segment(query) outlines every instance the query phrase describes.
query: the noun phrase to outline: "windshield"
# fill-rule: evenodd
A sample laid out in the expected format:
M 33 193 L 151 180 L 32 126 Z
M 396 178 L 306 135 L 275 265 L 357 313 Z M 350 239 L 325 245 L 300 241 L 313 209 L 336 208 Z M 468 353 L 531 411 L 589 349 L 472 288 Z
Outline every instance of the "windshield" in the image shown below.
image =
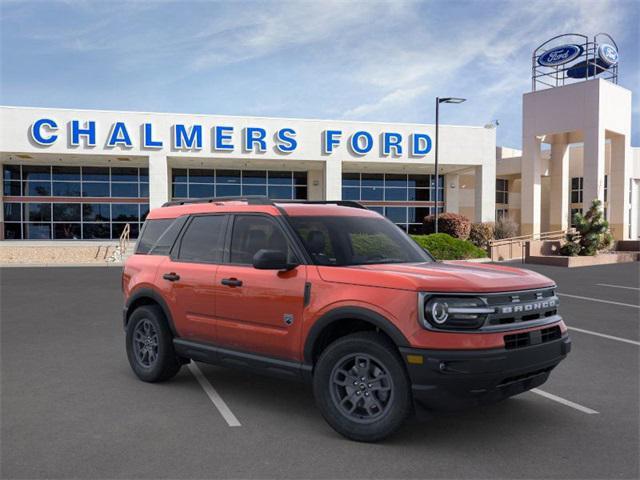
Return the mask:
M 407 263 L 430 262 L 434 260 L 397 226 L 384 217 L 332 216 L 290 216 L 288 219 L 316 265 L 342 266 L 393 263 Z

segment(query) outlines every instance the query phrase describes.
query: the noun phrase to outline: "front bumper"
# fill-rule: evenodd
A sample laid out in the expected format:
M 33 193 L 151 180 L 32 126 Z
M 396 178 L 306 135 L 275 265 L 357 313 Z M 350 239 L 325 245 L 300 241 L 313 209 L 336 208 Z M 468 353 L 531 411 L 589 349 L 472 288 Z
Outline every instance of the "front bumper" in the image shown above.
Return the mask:
M 558 339 L 544 343 L 521 348 L 509 349 L 473 350 L 428 350 L 404 347 L 400 349 L 411 380 L 414 398 L 416 402 L 429 409 L 452 410 L 469 406 L 495 402 L 537 387 L 546 381 L 551 371 L 571 351 L 571 341 L 567 334 Z

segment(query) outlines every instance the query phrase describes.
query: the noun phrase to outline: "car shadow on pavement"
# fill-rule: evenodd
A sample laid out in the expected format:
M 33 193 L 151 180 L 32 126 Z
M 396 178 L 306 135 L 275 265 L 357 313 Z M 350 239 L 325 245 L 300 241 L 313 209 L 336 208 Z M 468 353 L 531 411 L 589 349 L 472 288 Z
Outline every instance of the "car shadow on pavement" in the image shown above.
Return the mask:
M 406 446 L 447 445 L 457 448 L 465 444 L 470 447 L 488 436 L 501 438 L 500 442 L 525 440 L 537 432 L 545 435 L 550 429 L 559 428 L 568 422 L 566 413 L 560 407 L 544 401 L 529 393 L 525 393 L 496 403 L 452 412 L 427 412 L 420 410 L 408 420 L 401 430 L 382 442 L 386 445 Z M 245 427 L 279 428 L 285 423 L 300 429 L 312 429 L 311 435 L 342 440 L 341 436 L 325 424 L 315 403 L 311 386 L 298 382 L 252 374 L 244 371 L 199 364 L 203 372 Z M 186 378 L 181 374 L 180 383 Z

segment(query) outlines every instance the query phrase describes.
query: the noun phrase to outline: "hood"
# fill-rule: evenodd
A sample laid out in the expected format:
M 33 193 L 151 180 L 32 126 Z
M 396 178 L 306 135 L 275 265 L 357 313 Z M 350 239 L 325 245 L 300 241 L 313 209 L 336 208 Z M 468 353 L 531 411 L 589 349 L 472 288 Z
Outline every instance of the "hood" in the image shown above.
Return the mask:
M 331 282 L 407 290 L 441 292 L 491 292 L 514 291 L 545 287 L 555 285 L 552 280 L 533 271 L 498 265 L 463 262 L 446 263 L 381 264 L 346 267 L 318 267 L 321 278 L 326 281 Z

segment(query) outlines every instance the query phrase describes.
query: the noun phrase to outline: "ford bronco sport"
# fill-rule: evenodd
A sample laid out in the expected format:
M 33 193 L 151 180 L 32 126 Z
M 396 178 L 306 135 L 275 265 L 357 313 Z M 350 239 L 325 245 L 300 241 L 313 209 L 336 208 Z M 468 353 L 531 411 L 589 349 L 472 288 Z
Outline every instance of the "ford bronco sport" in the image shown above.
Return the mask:
M 170 202 L 149 213 L 133 255 L 126 262 L 121 280 L 125 296 L 124 322 L 128 360 L 135 374 L 146 382 L 171 379 L 190 359 L 310 381 L 321 414 L 336 431 L 351 439 L 375 442 L 398 429 L 417 404 L 430 409 L 448 409 L 496 401 L 541 385 L 571 348 L 566 326 L 559 315 L 554 282 L 534 272 L 496 265 L 438 262 L 388 219 L 353 202 L 273 202 L 265 198 L 250 197 L 234 199 L 204 199 Z

